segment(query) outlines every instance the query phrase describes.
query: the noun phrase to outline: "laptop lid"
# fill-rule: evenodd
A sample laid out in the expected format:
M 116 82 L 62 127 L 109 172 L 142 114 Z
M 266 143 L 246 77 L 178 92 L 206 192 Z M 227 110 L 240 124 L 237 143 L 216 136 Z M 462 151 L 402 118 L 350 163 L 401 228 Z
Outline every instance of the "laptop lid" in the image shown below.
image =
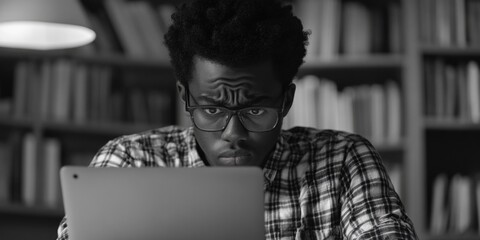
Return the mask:
M 100 239 L 105 240 L 157 239 L 180 240 L 192 239 L 207 240 L 218 239 L 258 240 L 265 239 L 264 214 L 263 174 L 260 168 L 252 167 L 216 167 L 194 168 L 97 168 L 66 166 L 60 170 L 63 199 L 69 231 L 69 239 L 74 240 Z

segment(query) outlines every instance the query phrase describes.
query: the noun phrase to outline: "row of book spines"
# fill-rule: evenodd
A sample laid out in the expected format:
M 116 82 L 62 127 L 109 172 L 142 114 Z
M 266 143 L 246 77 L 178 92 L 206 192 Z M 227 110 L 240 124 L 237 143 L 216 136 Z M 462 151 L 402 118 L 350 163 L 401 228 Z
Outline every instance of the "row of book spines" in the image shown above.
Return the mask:
M 430 207 L 430 232 L 434 235 L 440 235 L 450 233 L 458 234 L 473 233 L 480 233 L 480 182 L 478 176 L 463 175 L 459 173 L 450 176 L 442 173 L 435 177 L 432 187 L 432 201 Z
M 284 121 L 284 127 L 302 126 L 313 127 L 323 129 L 337 129 L 357 133 L 366 137 L 375 143 L 381 143 L 398 144 L 401 140 L 402 116 L 402 100 L 400 86 L 393 80 L 386 81 L 384 85 L 379 84 L 350 86 L 345 88 L 340 91 L 334 81 L 326 79 L 321 79 L 313 75 L 309 75 L 295 81 L 297 88 L 293 105 L 289 113 Z
M 97 34 L 97 37 L 94 43 L 94 47 L 101 51 L 109 52 L 122 51 L 129 56 L 136 57 L 162 59 L 168 59 L 168 52 L 163 43 L 163 37 L 172 21 L 171 16 L 174 11 L 174 6 L 170 4 L 162 4 L 154 5 L 149 1 L 104 0 L 100 8 L 93 11 L 87 12 L 92 27 Z
M 370 6 L 358 1 L 316 0 L 306 0 L 304 1 L 295 1 L 294 9 L 296 13 L 303 22 L 305 28 L 310 31 L 309 44 L 307 47 L 307 59 L 331 59 L 341 55 L 350 56 L 362 56 L 374 53 L 397 53 L 402 51 L 402 20 L 401 7 L 399 3 L 394 1 L 390 1 L 381 6 L 375 5 Z
M 93 153 L 82 152 L 68 153 L 68 156 L 62 152 L 62 144 L 59 139 L 49 137 L 41 139 L 32 133 L 25 133 L 16 140 L 5 142 L 0 142 L 0 202 L 6 203 L 13 202 L 18 202 L 28 206 L 43 206 L 56 209 L 61 208 L 62 203 L 59 174 L 60 167 L 64 164 L 73 165 L 88 166 L 93 156 Z
M 171 96 L 160 89 L 145 88 L 141 86 L 130 88 L 124 87 L 114 88 L 112 68 L 97 66 L 91 66 L 64 59 L 49 61 L 22 61 L 16 65 L 13 88 L 13 96 L 2 100 L 0 106 L 0 113 L 7 116 L 12 115 L 16 118 L 38 117 L 42 119 L 63 122 L 69 121 L 81 124 L 92 122 L 119 122 L 145 124 L 156 124 L 163 125 L 171 123 Z
M 461 122 L 467 122 L 480 123 L 480 70 L 477 61 L 450 63 L 440 58 L 425 61 L 424 87 L 425 91 L 424 111 L 427 118 L 442 120 L 455 120 Z
M 447 46 L 457 46 L 461 47 L 472 46 L 480 46 L 480 28 L 479 24 L 480 18 L 480 1 L 476 0 L 423 0 L 419 2 L 419 23 L 421 24 L 420 33 L 421 39 L 423 43 Z

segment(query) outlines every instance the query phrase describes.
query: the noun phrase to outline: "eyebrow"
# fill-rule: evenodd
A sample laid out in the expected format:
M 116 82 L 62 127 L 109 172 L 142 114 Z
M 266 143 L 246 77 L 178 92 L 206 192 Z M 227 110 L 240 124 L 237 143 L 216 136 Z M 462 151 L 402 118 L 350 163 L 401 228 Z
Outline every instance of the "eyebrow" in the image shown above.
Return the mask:
M 194 100 L 198 105 L 198 102 L 203 101 L 207 103 L 209 105 L 216 105 L 227 106 L 229 102 L 225 99 L 221 99 L 217 100 L 212 98 L 211 97 L 202 95 L 203 96 L 199 96 L 198 99 L 194 99 Z M 241 103 L 241 105 L 245 105 L 246 106 L 261 102 L 265 100 L 270 100 L 271 98 L 267 96 L 259 96 L 248 100 L 245 102 Z

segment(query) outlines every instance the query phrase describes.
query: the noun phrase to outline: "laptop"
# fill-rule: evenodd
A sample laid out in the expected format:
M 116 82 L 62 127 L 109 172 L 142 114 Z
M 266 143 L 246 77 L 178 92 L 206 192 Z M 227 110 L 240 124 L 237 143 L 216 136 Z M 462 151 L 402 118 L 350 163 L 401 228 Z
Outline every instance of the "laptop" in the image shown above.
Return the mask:
M 262 169 L 254 167 L 215 167 L 193 168 L 96 168 L 72 166 L 63 166 L 60 172 L 62 192 L 70 240 L 130 240 L 134 239 L 149 240 L 157 239 L 176 240 L 189 240 L 193 239 L 204 240 L 224 239 L 235 240 L 255 240 L 265 239 L 263 177 Z

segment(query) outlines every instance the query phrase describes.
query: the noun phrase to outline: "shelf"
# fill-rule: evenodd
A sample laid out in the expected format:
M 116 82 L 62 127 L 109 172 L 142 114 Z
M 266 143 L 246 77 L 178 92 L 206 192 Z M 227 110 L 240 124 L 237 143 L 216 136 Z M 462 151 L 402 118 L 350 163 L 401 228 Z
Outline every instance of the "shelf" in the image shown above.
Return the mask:
M 428 240 L 480 240 L 480 235 L 472 234 L 447 234 L 445 235 L 440 236 L 438 235 L 430 235 L 425 238 Z
M 63 132 L 100 135 L 108 135 L 113 136 L 139 132 L 151 129 L 162 127 L 157 125 L 147 124 L 118 123 L 107 122 L 103 122 L 81 123 L 83 124 L 69 122 L 41 121 L 35 121 L 27 119 L 15 119 L 3 117 L 0 117 L 0 126 L 4 127 L 15 128 L 33 129 L 35 124 L 46 131 Z
M 428 56 L 437 56 L 458 57 L 480 57 L 480 47 L 464 47 L 444 46 L 425 45 L 421 47 L 420 52 Z
M 43 123 L 42 125 L 45 131 L 62 132 L 73 133 L 85 134 L 102 135 L 117 136 L 127 134 L 136 133 L 163 126 L 157 126 L 146 124 L 137 124 L 115 123 L 107 122 L 89 123 L 79 124 L 67 122 L 49 122 L 47 123 Z
M 56 51 L 40 51 L 28 50 L 10 49 L 0 48 L 0 58 L 15 59 L 42 59 L 49 58 L 53 59 L 58 58 L 68 58 L 77 60 L 86 63 L 110 65 L 122 67 L 135 68 L 141 67 L 145 68 L 166 69 L 171 69 L 169 61 L 165 59 L 145 58 L 140 58 L 128 57 L 120 53 L 100 54 L 79 53 L 66 50 Z
M 60 218 L 64 216 L 64 210 L 61 208 L 52 208 L 40 206 L 28 207 L 24 205 L 17 203 L 0 203 L 0 215 L 19 215 L 33 217 L 45 217 Z
M 32 128 L 34 123 L 34 121 L 29 119 L 14 119 L 4 116 L 0 116 L 0 125 L 5 127 L 20 128 Z
M 300 70 L 323 69 L 334 69 L 357 68 L 377 68 L 401 68 L 403 63 L 403 57 L 400 55 L 384 54 L 372 55 L 362 56 L 340 56 L 331 60 L 308 60 L 302 65 Z
M 425 121 L 425 128 L 431 130 L 480 130 L 480 123 L 476 123 L 469 121 L 457 120 L 437 119 L 431 118 L 427 118 Z

